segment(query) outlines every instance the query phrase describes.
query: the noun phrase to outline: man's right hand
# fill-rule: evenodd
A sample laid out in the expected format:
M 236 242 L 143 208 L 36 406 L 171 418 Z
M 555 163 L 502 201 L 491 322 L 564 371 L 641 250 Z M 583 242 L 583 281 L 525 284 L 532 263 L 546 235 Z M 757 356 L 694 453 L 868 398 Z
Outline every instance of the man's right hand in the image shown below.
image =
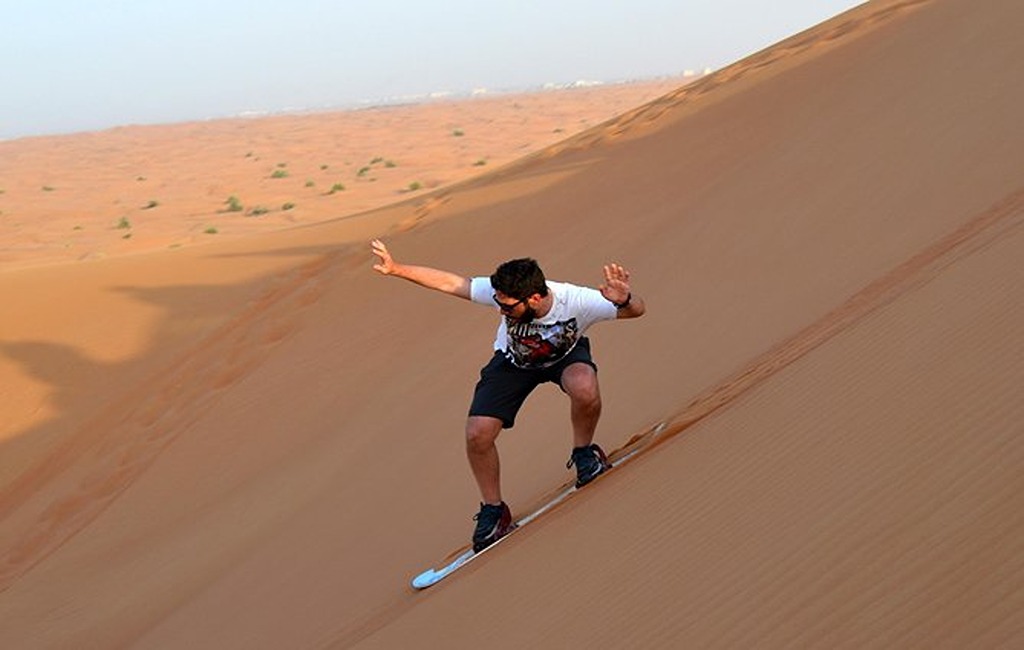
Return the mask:
M 422 286 L 468 300 L 471 298 L 471 279 L 450 272 L 428 267 L 396 263 L 392 258 L 385 244 L 380 239 L 372 241 L 372 251 L 379 259 L 379 263 L 373 266 L 374 270 L 383 275 L 388 275 L 401 278 Z
M 373 253 L 379 258 L 380 262 L 372 267 L 374 270 L 384 275 L 392 275 L 395 271 L 396 265 L 391 256 L 385 244 L 379 238 L 372 241 Z

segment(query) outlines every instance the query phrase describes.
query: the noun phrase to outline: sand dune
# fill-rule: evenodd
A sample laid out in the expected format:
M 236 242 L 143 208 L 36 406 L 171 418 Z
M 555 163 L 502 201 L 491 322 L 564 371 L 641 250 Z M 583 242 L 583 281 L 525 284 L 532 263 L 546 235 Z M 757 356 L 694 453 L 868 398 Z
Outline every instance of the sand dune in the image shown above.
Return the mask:
M 678 87 L 682 77 L 521 94 L 484 95 L 470 99 L 372 107 L 360 110 L 275 116 L 258 119 L 226 119 L 166 125 L 119 127 L 100 132 L 0 141 L 0 268 L 102 258 L 199 244 L 356 214 L 474 177 L 598 124 Z
M 5 420 L 0 458 L 0 639 L 5 647 L 258 648 L 561 647 L 1015 647 L 1024 643 L 1024 499 L 1021 384 L 1024 379 L 1024 185 L 1024 97 L 1019 2 L 891 1 L 869 3 L 622 116 L 489 174 L 353 218 L 171 250 L 0 272 L 0 293 L 11 316 L 0 325 Z M 602 263 L 617 259 L 631 268 L 650 312 L 638 321 L 599 325 L 592 332 L 606 405 L 597 440 L 612 450 L 659 426 L 661 441 L 631 463 L 581 492 L 452 580 L 417 594 L 407 579 L 467 541 L 478 496 L 463 456 L 461 428 L 470 392 L 493 335 L 494 313 L 373 274 L 366 240 L 382 235 L 401 259 L 481 274 L 513 255 L 535 255 L 552 278 L 597 284 Z M 535 394 L 514 429 L 500 437 L 506 501 L 523 512 L 566 481 L 570 437 L 565 399 L 554 389 Z

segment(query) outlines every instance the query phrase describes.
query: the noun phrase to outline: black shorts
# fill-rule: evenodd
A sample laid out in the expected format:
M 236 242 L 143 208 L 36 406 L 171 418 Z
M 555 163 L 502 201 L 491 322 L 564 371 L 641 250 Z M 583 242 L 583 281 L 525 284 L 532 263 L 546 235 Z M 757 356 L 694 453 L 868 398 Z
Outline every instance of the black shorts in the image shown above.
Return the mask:
M 563 359 L 548 367 L 536 369 L 526 369 L 518 368 L 508 360 L 503 352 L 497 350 L 491 360 L 481 371 L 469 412 L 469 416 L 488 416 L 502 420 L 503 428 L 513 428 L 516 415 L 527 397 L 538 385 L 547 382 L 555 382 L 561 387 L 561 376 L 566 367 L 574 363 L 585 363 L 597 371 L 597 367 L 591 357 L 589 341 L 586 337 L 581 337 L 574 348 Z

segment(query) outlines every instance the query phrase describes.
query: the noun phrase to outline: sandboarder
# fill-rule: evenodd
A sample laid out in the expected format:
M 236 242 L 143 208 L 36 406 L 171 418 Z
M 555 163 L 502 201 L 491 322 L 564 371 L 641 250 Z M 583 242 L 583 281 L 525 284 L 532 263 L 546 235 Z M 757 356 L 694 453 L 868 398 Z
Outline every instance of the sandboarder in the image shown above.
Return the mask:
M 576 466 L 578 487 L 584 486 L 608 468 L 607 456 L 593 440 L 602 407 L 596 366 L 591 357 L 589 339 L 583 335 L 592 324 L 605 320 L 635 318 L 645 314 L 644 300 L 631 292 L 629 271 L 614 263 L 604 266 L 604 283 L 597 289 L 547 280 L 536 261 L 528 258 L 511 260 L 500 265 L 490 277 L 468 277 L 429 267 L 398 264 L 380 239 L 372 241 L 372 250 L 379 260 L 373 268 L 381 274 L 402 278 L 422 286 L 499 309 L 501 316 L 491 360 L 483 368 L 473 396 L 465 429 L 467 457 L 481 493 L 482 502 L 473 536 L 474 551 L 479 552 L 512 530 L 512 513 L 501 497 L 499 458 L 495 442 L 500 430 L 511 428 L 526 397 L 541 383 L 555 382 L 570 399 L 574 446 L 567 467 Z

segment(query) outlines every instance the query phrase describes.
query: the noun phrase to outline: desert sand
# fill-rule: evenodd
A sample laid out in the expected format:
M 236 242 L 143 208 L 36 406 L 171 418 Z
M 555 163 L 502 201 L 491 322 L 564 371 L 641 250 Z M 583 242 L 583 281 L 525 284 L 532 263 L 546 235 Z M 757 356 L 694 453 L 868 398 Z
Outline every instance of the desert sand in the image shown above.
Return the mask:
M 283 230 L 275 228 L 171 248 L 173 237 L 143 252 L 11 266 L 0 273 L 0 414 L 0 646 L 15 648 L 583 648 L 903 648 L 1024 647 L 1024 294 L 1024 128 L 1024 42 L 1018 37 L 1024 6 L 1013 0 L 875 0 L 584 132 L 506 164 L 380 208 Z M 408 587 L 410 577 L 468 543 L 479 495 L 464 459 L 462 426 L 479 367 L 489 358 L 497 313 L 373 273 L 368 240 L 382 236 L 397 259 L 480 275 L 511 256 L 534 255 L 553 279 L 597 285 L 605 261 L 626 264 L 649 309 L 645 318 L 591 329 L 605 403 L 597 441 L 617 454 L 633 440 L 661 432 L 639 457 L 581 491 L 455 577 L 422 593 Z M 571 443 L 566 400 L 552 388 L 538 391 L 500 442 L 505 498 L 517 513 L 527 512 L 572 477 L 564 465 Z M 296 169 L 305 156 L 274 153 L 259 163 Z M 209 195 L 214 204 L 232 190 L 226 182 Z
M 694 79 L 680 77 L 512 94 L 481 94 L 466 99 L 376 106 L 355 110 L 188 122 L 177 124 L 120 127 L 98 132 L 0 141 L 0 269 L 67 261 L 81 261 L 192 245 L 355 215 L 478 176 L 617 116 Z

